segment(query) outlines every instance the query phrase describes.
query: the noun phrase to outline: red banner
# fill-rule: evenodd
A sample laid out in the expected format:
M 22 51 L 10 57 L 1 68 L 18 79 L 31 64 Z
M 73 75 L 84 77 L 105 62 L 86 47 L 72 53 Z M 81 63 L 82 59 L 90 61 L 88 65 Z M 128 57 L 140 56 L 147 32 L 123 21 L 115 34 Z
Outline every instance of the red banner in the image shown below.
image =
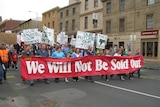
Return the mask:
M 68 77 L 87 76 L 105 75 L 108 74 L 121 74 L 130 73 L 135 71 L 139 69 L 143 66 L 143 57 L 141 56 L 96 56 L 84 56 L 86 57 L 74 58 L 69 58 L 59 59 L 48 57 L 21 57 L 20 60 L 20 69 L 22 78 L 26 80 L 38 79 L 51 78 L 63 78 Z

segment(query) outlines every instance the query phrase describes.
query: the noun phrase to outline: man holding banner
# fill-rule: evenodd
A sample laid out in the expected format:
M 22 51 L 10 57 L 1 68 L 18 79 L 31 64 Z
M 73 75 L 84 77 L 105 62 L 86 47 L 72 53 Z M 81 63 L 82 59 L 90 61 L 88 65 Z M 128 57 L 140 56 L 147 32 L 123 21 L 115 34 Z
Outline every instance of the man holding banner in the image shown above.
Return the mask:
M 94 55 L 93 48 L 90 44 L 88 47 L 88 49 L 84 54 L 84 56 L 93 56 Z M 85 76 L 85 79 L 91 81 L 89 82 L 94 82 L 93 77 L 91 76 Z
M 26 45 L 25 50 L 23 54 L 23 56 L 33 56 L 33 51 L 32 53 L 30 45 Z M 34 85 L 34 81 L 33 80 L 29 80 L 30 85 L 33 86 Z M 24 81 L 26 80 L 24 79 L 22 75 L 23 82 Z M 23 72 L 25 71 L 20 71 Z M 21 65 L 21 67 L 22 67 L 22 66 Z M 22 70 L 22 69 L 21 68 L 21 70 Z
M 38 56 L 49 57 L 49 51 L 45 48 L 47 47 L 46 44 L 42 43 L 44 44 L 41 44 L 41 49 L 38 50 L 36 54 Z M 45 83 L 48 84 L 51 82 L 47 79 L 44 79 Z

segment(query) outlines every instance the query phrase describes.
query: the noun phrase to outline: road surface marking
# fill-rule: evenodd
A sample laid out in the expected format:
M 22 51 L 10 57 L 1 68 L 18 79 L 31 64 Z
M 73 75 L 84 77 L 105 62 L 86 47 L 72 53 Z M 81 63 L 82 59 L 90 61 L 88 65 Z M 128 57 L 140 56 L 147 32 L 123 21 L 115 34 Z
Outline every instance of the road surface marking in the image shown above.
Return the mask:
M 15 78 L 15 76 L 13 75 L 9 75 L 11 76 L 7 76 L 7 78 Z
M 160 96 L 153 95 L 142 92 L 129 89 L 121 87 L 108 84 L 97 81 L 94 81 L 94 83 L 105 86 L 117 89 L 129 92 L 141 95 L 154 98 L 159 99 L 160 99 Z M 85 79 L 81 77 L 79 77 L 82 79 Z

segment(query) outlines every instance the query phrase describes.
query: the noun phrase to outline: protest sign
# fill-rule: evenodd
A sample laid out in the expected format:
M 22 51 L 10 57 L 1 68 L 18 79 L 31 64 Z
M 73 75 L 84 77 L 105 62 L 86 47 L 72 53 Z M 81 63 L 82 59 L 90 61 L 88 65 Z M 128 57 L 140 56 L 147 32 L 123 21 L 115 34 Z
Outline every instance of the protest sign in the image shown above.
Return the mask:
M 59 33 L 57 36 L 57 40 L 56 40 L 59 44 L 61 41 L 61 37 Z
M 38 33 L 38 29 L 25 29 L 27 30 L 23 30 L 24 39 L 24 43 L 27 44 L 32 44 L 40 42 L 39 41 Z
M 64 44 L 67 44 L 68 42 L 68 35 L 65 35 L 64 38 Z
M 70 45 L 75 46 L 76 42 L 76 38 L 71 38 L 71 40 Z
M 88 46 L 91 46 L 89 45 L 93 46 L 94 44 L 95 34 L 93 33 L 86 32 L 78 31 L 76 37 L 76 43 L 75 47 L 78 48 L 84 49 L 88 49 Z
M 43 30 L 41 40 L 42 43 L 44 43 L 48 44 L 52 46 L 54 43 L 54 29 L 48 28 L 45 26 L 43 26 Z
M 19 34 L 17 34 L 17 42 L 20 46 L 21 44 L 21 35 Z
M 20 65 L 21 77 L 26 80 L 38 79 L 51 78 L 64 78 L 69 77 L 88 76 L 105 75 L 118 74 L 122 74 L 131 73 L 136 71 L 142 67 L 144 62 L 143 60 L 143 56 L 88 56 L 76 58 L 62 58 L 62 59 L 46 57 L 31 57 L 27 56 L 29 57 L 21 57 L 20 60 Z
M 100 34 L 95 35 L 97 36 L 96 39 L 96 48 L 101 49 L 105 49 L 105 44 L 106 46 L 108 36 L 106 35 Z
M 38 31 L 39 43 L 41 43 L 42 33 L 41 31 Z
M 57 42 L 61 44 L 65 44 L 68 43 L 68 35 L 65 35 L 65 32 L 61 32 L 61 33 L 57 35 Z
M 22 33 L 21 32 L 20 37 L 21 42 L 24 42 L 24 34 Z

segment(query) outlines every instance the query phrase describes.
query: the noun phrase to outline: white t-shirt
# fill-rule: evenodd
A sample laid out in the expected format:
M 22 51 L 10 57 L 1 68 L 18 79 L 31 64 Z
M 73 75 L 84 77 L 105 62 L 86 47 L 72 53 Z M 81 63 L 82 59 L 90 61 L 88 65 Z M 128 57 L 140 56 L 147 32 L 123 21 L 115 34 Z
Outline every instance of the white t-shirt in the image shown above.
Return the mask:
M 121 54 L 115 53 L 114 56 L 121 56 Z

